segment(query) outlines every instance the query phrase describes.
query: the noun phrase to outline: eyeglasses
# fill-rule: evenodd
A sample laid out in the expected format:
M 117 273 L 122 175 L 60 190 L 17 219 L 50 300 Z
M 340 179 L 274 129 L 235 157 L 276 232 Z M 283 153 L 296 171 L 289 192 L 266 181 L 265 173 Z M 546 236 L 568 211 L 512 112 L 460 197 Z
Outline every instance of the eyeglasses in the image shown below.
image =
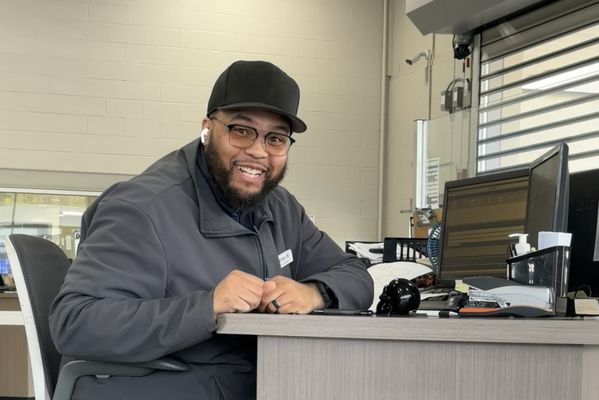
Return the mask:
M 236 148 L 245 149 L 251 147 L 260 135 L 255 128 L 238 124 L 228 124 L 214 117 L 209 119 L 219 122 L 228 129 L 229 143 Z M 295 140 L 289 136 L 281 133 L 269 132 L 264 137 L 264 148 L 267 153 L 274 156 L 285 156 Z

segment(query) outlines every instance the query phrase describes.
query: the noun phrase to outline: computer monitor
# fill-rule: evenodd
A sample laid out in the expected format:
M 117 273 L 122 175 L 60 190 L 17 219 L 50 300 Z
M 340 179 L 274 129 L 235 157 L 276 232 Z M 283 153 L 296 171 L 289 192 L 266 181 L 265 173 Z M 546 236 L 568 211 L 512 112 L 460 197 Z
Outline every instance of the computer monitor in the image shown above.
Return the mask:
M 569 185 L 568 154 L 568 147 L 566 143 L 561 143 L 535 160 L 530 164 L 529 185 L 526 216 L 525 231 L 528 235 L 528 241 L 533 247 L 538 248 L 538 233 L 542 231 L 567 232 Z
M 438 277 L 440 281 L 460 280 L 469 277 L 488 276 L 506 278 L 506 260 L 508 256 L 508 243 L 514 243 L 507 236 L 512 233 L 522 233 L 524 228 L 528 187 L 529 168 L 522 168 L 517 170 L 496 173 L 465 179 L 447 182 L 445 186 L 443 209 L 443 226 L 441 234 L 441 241 Z
M 570 174 L 570 181 L 569 210 L 568 217 L 568 232 L 572 233 L 569 285 L 569 291 L 583 289 L 588 293 L 590 288 L 592 296 L 599 297 L 599 169 Z

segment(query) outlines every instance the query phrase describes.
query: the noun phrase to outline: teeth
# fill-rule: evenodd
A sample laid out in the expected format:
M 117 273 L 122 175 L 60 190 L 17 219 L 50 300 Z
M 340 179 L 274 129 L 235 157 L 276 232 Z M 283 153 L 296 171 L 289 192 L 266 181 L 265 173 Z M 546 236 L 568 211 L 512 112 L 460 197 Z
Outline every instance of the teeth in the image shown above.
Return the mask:
M 263 171 L 247 167 L 238 167 L 238 168 L 241 172 L 255 176 L 260 176 L 263 172 Z

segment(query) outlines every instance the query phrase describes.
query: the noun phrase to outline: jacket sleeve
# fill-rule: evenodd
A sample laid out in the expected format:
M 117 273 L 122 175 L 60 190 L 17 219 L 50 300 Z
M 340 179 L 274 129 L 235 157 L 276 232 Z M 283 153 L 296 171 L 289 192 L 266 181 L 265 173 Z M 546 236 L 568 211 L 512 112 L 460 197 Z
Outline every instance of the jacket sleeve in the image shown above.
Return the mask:
M 166 297 L 166 284 L 169 277 L 168 261 L 150 218 L 138 207 L 122 201 L 113 200 L 99 203 L 89 227 L 85 227 L 89 234 L 82 240 L 76 259 L 69 270 L 65 281 L 51 308 L 50 319 L 51 334 L 58 351 L 64 355 L 89 359 L 133 362 L 151 360 L 190 346 L 210 338 L 216 328 L 213 316 L 212 290 L 198 291 L 180 296 Z
M 345 252 L 325 233 L 319 230 L 307 216 L 304 209 L 292 196 L 300 216 L 301 230 L 299 256 L 297 268 L 293 277 L 300 282 L 313 281 L 321 281 L 334 293 L 338 301 L 338 309 L 368 309 L 372 303 L 374 288 L 372 277 L 367 271 L 365 265 L 355 256 Z

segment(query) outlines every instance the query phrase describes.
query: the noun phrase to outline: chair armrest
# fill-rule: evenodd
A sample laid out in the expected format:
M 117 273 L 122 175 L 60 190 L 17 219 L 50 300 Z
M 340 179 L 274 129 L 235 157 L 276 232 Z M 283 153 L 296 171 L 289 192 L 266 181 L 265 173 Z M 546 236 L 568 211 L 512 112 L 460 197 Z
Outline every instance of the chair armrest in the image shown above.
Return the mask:
M 189 370 L 189 366 L 181 361 L 168 357 L 164 357 L 159 359 L 136 363 L 128 364 L 125 365 L 131 365 L 146 368 L 150 368 L 154 370 L 159 370 L 174 371 L 183 372 Z
M 79 360 L 71 361 L 64 365 L 60 372 L 52 399 L 55 400 L 70 400 L 76 383 L 77 379 L 83 376 L 118 376 L 139 377 L 147 375 L 157 370 L 175 371 L 180 372 L 187 371 L 189 368 L 186 364 L 171 358 L 165 357 L 160 359 L 137 363 L 125 363 Z

